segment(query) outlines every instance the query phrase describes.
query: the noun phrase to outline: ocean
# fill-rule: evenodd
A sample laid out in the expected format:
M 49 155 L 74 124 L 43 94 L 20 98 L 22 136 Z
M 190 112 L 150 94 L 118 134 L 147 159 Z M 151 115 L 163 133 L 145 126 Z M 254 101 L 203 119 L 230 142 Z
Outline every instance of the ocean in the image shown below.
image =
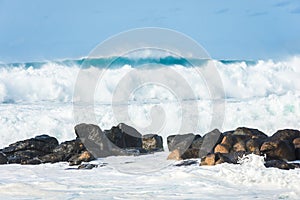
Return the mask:
M 154 198 L 171 199 L 252 199 L 256 198 L 273 199 L 297 199 L 300 195 L 300 169 L 287 171 L 276 169 L 265 169 L 262 157 L 251 155 L 241 161 L 241 165 L 223 164 L 211 167 L 200 167 L 196 165 L 176 168 L 173 161 L 167 161 L 166 136 L 173 134 L 193 132 L 202 135 L 216 128 L 223 132 L 244 126 L 258 129 L 271 136 L 276 130 L 285 128 L 300 129 L 300 57 L 296 56 L 281 60 L 201 60 L 169 56 L 161 57 L 145 57 L 113 57 L 70 59 L 50 61 L 21 63 L 0 63 L 0 149 L 16 141 L 33 137 L 42 134 L 48 134 L 55 137 L 61 142 L 75 138 L 74 126 L 81 122 L 98 124 L 104 130 L 123 122 L 133 126 L 143 134 L 150 133 L 157 133 L 163 136 L 166 152 L 151 155 L 134 157 L 119 157 L 99 158 L 95 163 L 108 163 L 108 165 L 90 170 L 64 170 L 68 167 L 67 163 L 45 164 L 37 166 L 1 165 L 0 196 L 6 199 L 39 199 L 44 198 L 83 199 L 150 199 Z M 217 71 L 208 71 L 212 65 Z

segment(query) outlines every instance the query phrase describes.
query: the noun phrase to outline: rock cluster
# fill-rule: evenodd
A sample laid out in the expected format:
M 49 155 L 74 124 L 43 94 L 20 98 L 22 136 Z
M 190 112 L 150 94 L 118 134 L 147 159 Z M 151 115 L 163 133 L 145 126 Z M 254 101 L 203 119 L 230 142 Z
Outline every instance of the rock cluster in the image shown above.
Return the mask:
M 181 160 L 193 158 L 201 158 L 201 162 L 200 165 L 214 165 L 226 162 L 236 164 L 242 155 L 255 154 L 265 156 L 265 167 L 276 167 L 282 169 L 292 169 L 300 166 L 297 164 L 289 164 L 285 161 L 291 161 L 299 159 L 300 143 L 300 131 L 288 129 L 278 131 L 270 137 L 258 130 L 244 127 L 240 127 L 233 131 L 229 131 L 221 134 L 218 130 L 215 130 L 206 134 L 202 137 L 198 135 L 190 134 L 185 135 L 169 136 L 167 140 L 169 149 L 171 152 L 168 158 L 169 159 Z
M 75 127 L 76 138 L 70 141 L 66 141 L 60 144 L 56 138 L 45 135 L 40 135 L 33 138 L 14 143 L 0 150 L 0 164 L 10 164 L 14 163 L 21 164 L 30 164 L 53 163 L 64 161 L 69 163 L 69 165 L 79 165 L 83 162 L 88 162 L 93 160 L 97 157 L 103 157 L 115 155 L 137 155 L 145 153 L 150 153 L 159 151 L 163 151 L 162 137 L 154 134 L 142 136 L 137 130 L 125 124 L 120 123 L 117 127 L 113 127 L 109 130 L 102 131 L 97 125 L 87 124 L 80 124 Z
M 0 150 L 0 164 L 9 164 L 13 163 L 24 164 L 34 164 L 63 162 L 69 162 L 70 166 L 75 165 L 79 165 L 78 169 L 90 169 L 98 166 L 91 164 L 82 164 L 82 162 L 88 162 L 100 157 L 115 156 L 140 155 L 163 151 L 163 141 L 162 137 L 156 134 L 152 134 L 142 135 L 134 128 L 123 123 L 121 123 L 108 130 L 102 131 L 99 126 L 91 124 L 79 124 L 74 127 L 76 138 L 70 141 L 66 141 L 59 144 L 57 139 L 48 135 L 41 135 L 28 139 L 16 142 Z M 195 164 L 195 160 L 188 159 L 202 158 L 200 165 L 214 165 L 226 162 L 236 164 L 242 156 L 250 154 L 265 156 L 265 166 L 283 169 L 293 169 L 300 166 L 298 164 L 286 162 L 289 161 L 300 160 L 300 131 L 289 129 L 279 130 L 270 137 L 258 130 L 244 127 L 240 127 L 235 130 L 222 133 L 216 129 L 206 134 L 202 137 L 193 133 L 173 135 L 167 136 L 167 143 L 170 153 L 167 159 L 176 160 L 185 160 L 176 166 L 183 166 Z

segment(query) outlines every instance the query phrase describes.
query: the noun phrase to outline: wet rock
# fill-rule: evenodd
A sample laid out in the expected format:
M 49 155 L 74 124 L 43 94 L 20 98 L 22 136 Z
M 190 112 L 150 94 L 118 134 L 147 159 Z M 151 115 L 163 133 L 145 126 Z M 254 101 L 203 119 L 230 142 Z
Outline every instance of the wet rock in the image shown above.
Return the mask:
M 167 159 L 170 160 L 183 160 L 195 158 L 199 158 L 199 149 L 190 149 L 192 148 L 188 149 L 184 151 L 183 152 L 178 149 L 173 150 L 169 155 Z
M 175 151 L 173 150 L 178 149 L 182 152 L 183 152 L 189 148 L 191 148 L 190 147 L 196 136 L 194 134 L 190 133 L 188 134 L 171 135 L 167 137 L 167 143 L 169 151 Z
M 295 150 L 293 145 L 287 141 L 285 140 L 281 140 L 277 141 L 272 141 L 264 142 L 261 147 L 260 149 L 261 153 L 266 154 L 268 160 L 273 160 L 271 159 L 278 160 L 286 160 L 290 161 L 295 160 Z
M 246 145 L 244 141 L 240 141 L 236 143 L 233 145 L 233 152 L 238 152 L 242 151 L 245 152 L 246 150 Z
M 34 159 L 25 160 L 21 161 L 21 164 L 26 165 L 24 164 L 33 165 L 37 165 L 42 163 L 40 159 L 36 158 L 32 158 Z
M 87 163 L 89 164 L 83 164 L 79 165 L 77 169 L 91 169 L 96 168 L 99 166 L 95 164 L 91 164 Z
M 58 142 L 56 138 L 48 136 L 49 135 L 41 135 L 34 138 L 33 138 L 21 141 L 11 144 L 7 147 L 2 150 L 3 153 L 7 154 L 11 154 L 18 151 L 31 150 L 35 150 L 40 151 L 46 153 L 50 153 L 58 144 Z
M 200 149 L 203 143 L 204 138 L 199 135 L 195 135 L 195 137 L 193 141 L 192 142 L 192 143 L 189 148 L 196 149 Z
M 223 144 L 219 144 L 215 147 L 214 152 L 215 153 L 229 153 L 229 147 Z
M 91 161 L 95 159 L 92 154 L 88 151 L 83 151 L 82 153 L 78 154 L 75 155 L 68 160 L 69 162 L 69 164 L 70 166 L 77 165 L 81 164 L 83 162 L 87 162 Z
M 163 141 L 162 137 L 156 134 L 146 134 L 148 135 L 143 135 L 142 140 L 142 148 L 149 152 L 162 151 L 163 151 Z
M 47 154 L 43 156 L 40 156 L 39 159 L 41 162 L 42 163 L 53 163 L 65 161 L 68 161 L 64 158 L 69 157 L 63 154 L 55 153 L 49 153 L 51 154 Z
M 118 126 L 114 127 L 113 127 L 109 130 L 105 131 L 105 133 L 109 140 L 118 147 L 123 149 L 128 148 L 142 148 L 142 135 L 135 129 L 134 128 L 123 123 L 120 123 Z
M 218 143 L 219 144 L 222 140 L 223 138 L 223 134 L 217 129 L 214 129 L 214 130 L 208 133 L 203 136 L 203 142 L 199 152 L 199 156 L 200 158 L 207 155 L 207 154 L 212 153 L 213 153 L 214 149 Z
M 266 161 L 265 165 L 264 163 L 265 167 L 270 168 L 270 167 L 282 169 L 286 170 L 293 169 L 296 167 L 292 164 L 289 164 L 286 162 L 282 160 L 268 160 L 270 161 Z
M 7 164 L 8 162 L 8 160 L 6 156 L 1 152 L 0 153 L 0 164 Z
M 300 138 L 300 131 L 298 130 L 289 129 L 285 129 L 283 130 L 279 130 L 274 134 L 272 135 L 270 139 L 273 141 L 286 140 L 290 142 L 291 143 L 293 143 L 293 140 L 297 138 Z
M 300 138 L 295 138 L 293 141 L 294 147 L 296 148 L 300 148 Z
M 236 135 L 245 135 L 250 137 L 251 138 L 259 138 L 264 139 L 268 138 L 268 136 L 262 132 L 257 129 L 250 128 L 244 127 L 240 127 L 238 128 L 231 134 Z
M 31 160 L 31 159 L 39 157 L 37 156 L 42 156 L 47 154 L 44 152 L 39 151 L 35 150 L 21 150 L 23 151 L 18 151 L 11 153 L 10 152 L 7 156 L 8 162 L 10 164 L 14 163 L 18 164 L 22 163 L 26 163 L 27 160 Z
M 295 154 L 296 160 L 300 160 L 300 148 L 296 148 L 295 150 Z
M 105 157 L 113 155 L 123 155 L 118 149 L 113 147 L 111 142 L 97 125 L 90 124 L 86 124 L 82 123 L 84 124 L 79 124 L 75 126 L 75 132 L 77 136 L 82 142 L 89 152 L 90 152 L 96 157 Z
M 224 163 L 228 163 L 237 164 L 240 158 L 248 154 L 245 152 L 234 152 L 230 153 L 212 153 L 207 155 L 202 158 L 201 157 L 201 161 L 200 165 L 214 165 Z
M 83 151 L 87 150 L 86 149 L 84 145 L 78 137 L 77 139 L 69 141 L 66 141 L 62 143 L 53 150 L 53 153 L 59 155 L 63 155 L 62 157 L 62 161 L 66 161 L 72 157 L 73 156 L 82 152 Z M 59 157 L 61 156 L 56 156 Z
M 260 155 L 260 150 L 262 143 L 263 145 L 264 140 L 257 138 L 253 138 L 255 139 L 251 139 L 246 142 L 246 148 L 247 152 L 253 153 L 257 155 Z
M 199 162 L 196 160 L 185 160 L 179 163 L 174 165 L 175 166 L 179 167 L 184 166 L 188 166 L 197 164 Z
M 218 159 L 218 157 L 219 153 L 212 153 L 205 156 L 206 157 L 201 158 L 201 161 L 200 166 L 207 165 L 211 166 L 214 165 L 215 165 L 215 164 Z

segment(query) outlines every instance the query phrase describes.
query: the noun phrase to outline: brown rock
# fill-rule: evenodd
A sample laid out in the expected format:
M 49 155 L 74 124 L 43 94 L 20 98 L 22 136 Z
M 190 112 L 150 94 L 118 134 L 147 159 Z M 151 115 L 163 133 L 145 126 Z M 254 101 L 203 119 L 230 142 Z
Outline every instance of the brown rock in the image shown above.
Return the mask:
M 287 161 L 295 160 L 295 151 L 294 146 L 287 141 L 269 141 L 263 143 L 260 149 L 261 153 L 265 154 L 267 155 L 267 159 L 272 159 L 277 160 L 275 159 L 284 160 L 289 160 Z
M 214 152 L 215 153 L 229 153 L 229 149 L 227 145 L 221 144 L 219 144 L 215 147 Z
M 231 148 L 233 146 L 234 142 L 233 136 L 231 135 L 226 135 L 225 137 L 224 135 L 223 141 L 222 139 L 221 144 L 227 146 Z
M 256 139 L 251 139 L 246 142 L 246 148 L 247 152 L 249 152 L 253 153 L 257 155 L 260 155 L 260 148 L 262 144 L 265 141 L 258 138 L 254 138 Z
M 182 160 L 180 151 L 177 149 L 176 149 L 172 151 L 167 158 L 167 160 Z
M 147 134 L 142 136 L 142 148 L 146 150 L 151 152 L 156 151 L 163 151 L 163 142 L 162 137 L 156 134 Z
M 207 165 L 211 166 L 216 164 L 216 158 L 217 160 L 216 155 L 217 154 L 208 154 L 208 155 L 202 158 L 201 157 L 201 161 L 200 166 Z
M 293 143 L 295 147 L 296 148 L 300 148 L 300 138 L 295 138 L 293 141 Z
M 74 165 L 78 165 L 82 163 L 83 162 L 87 162 L 91 161 L 95 159 L 92 154 L 88 151 L 83 151 L 81 154 L 75 155 L 69 159 L 69 164 L 70 166 Z
M 233 150 L 235 152 L 244 151 L 245 153 L 246 149 L 245 142 L 244 141 L 241 141 L 237 142 L 235 145 L 234 143 Z

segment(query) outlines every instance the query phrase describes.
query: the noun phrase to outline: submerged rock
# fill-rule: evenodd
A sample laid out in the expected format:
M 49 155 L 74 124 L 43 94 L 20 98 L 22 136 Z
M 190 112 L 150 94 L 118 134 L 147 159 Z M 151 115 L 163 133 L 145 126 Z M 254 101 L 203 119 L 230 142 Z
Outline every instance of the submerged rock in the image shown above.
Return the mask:
M 91 153 L 87 151 L 83 151 L 82 153 L 78 154 L 75 155 L 68 160 L 69 161 L 69 165 L 71 166 L 74 165 L 78 165 L 82 163 L 83 162 L 87 162 L 91 161 L 95 159 Z
M 265 167 L 269 168 L 272 167 L 286 170 L 293 169 L 296 167 L 292 164 L 290 164 L 282 160 L 268 160 L 270 161 L 266 161 L 265 165 L 264 163 Z

